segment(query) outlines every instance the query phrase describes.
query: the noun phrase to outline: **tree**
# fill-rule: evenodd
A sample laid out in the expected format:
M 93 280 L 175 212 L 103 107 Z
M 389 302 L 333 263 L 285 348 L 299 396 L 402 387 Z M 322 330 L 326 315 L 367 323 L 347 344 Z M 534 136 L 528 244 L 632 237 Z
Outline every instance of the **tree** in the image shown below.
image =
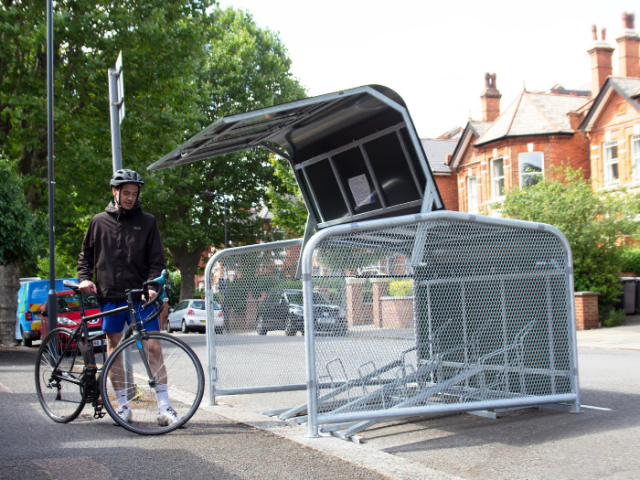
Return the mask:
M 203 35 L 211 17 L 206 13 L 213 1 L 112 1 L 60 0 L 54 4 L 54 102 L 56 198 L 56 257 L 67 256 L 69 263 L 77 261 L 81 240 L 91 217 L 103 209 L 110 197 L 108 182 L 111 171 L 107 68 L 113 65 L 120 49 L 124 50 L 127 86 L 127 115 L 123 128 L 124 133 L 154 157 L 171 145 L 176 132 L 197 128 L 200 114 L 193 85 L 194 73 L 200 66 L 206 51 Z M 46 117 L 46 39 L 45 13 L 43 4 L 13 0 L 0 0 L 0 149 L 17 162 L 25 180 L 25 196 L 34 210 L 46 211 L 47 174 Z M 130 162 L 125 150 L 124 166 Z
M 234 244 L 253 243 L 264 233 L 261 223 L 255 214 L 265 202 L 267 189 L 273 179 L 273 168 L 269 160 L 270 153 L 263 149 L 252 149 L 156 172 L 149 190 L 155 202 L 148 209 L 156 215 L 163 235 L 163 240 L 171 255 L 172 261 L 181 271 L 181 298 L 190 298 L 194 291 L 194 277 L 203 251 L 210 245 L 221 246 L 224 237 L 223 202 L 221 198 L 201 193 L 207 191 L 227 194 L 228 210 L 227 220 L 229 238 Z M 290 71 L 291 62 L 284 46 L 276 34 L 258 28 L 250 15 L 230 9 L 213 11 L 214 21 L 206 33 L 209 50 L 196 80 L 201 115 L 199 128 L 186 130 L 179 137 L 174 130 L 174 141 L 184 141 L 220 117 L 301 98 L 306 94 Z M 162 153 L 171 150 L 165 146 Z
M 20 265 L 34 259 L 37 240 L 37 232 L 44 229 L 43 223 L 32 211 L 27 203 L 23 194 L 22 180 L 16 170 L 15 165 L 0 155 L 0 344 L 11 344 L 14 339 L 14 330 L 18 300 L 17 293 L 20 286 Z
M 269 207 L 273 214 L 272 224 L 284 232 L 286 238 L 297 238 L 303 235 L 308 214 L 306 206 L 304 202 L 290 164 L 286 160 L 278 158 L 272 158 L 271 163 L 274 169 L 274 181 L 269 187 L 267 193 L 269 201 Z
M 599 301 L 602 316 L 615 304 L 621 292 L 621 286 L 617 278 L 624 265 L 624 246 L 622 240 L 624 236 L 636 234 L 638 226 L 634 219 L 637 213 L 638 197 L 627 193 L 598 194 L 594 193 L 582 170 L 575 171 L 569 167 L 557 169 L 553 179 L 545 180 L 526 188 L 516 188 L 507 194 L 502 209 L 502 214 L 507 217 L 550 224 L 561 230 L 569 242 L 573 254 L 575 291 L 600 291 Z
M 113 66 L 119 50 L 124 51 L 126 114 L 122 127 L 123 167 L 139 170 L 147 182 L 142 195 L 143 207 L 155 215 L 174 264 L 182 270 L 183 297 L 193 293 L 193 277 L 203 249 L 212 244 L 221 245 L 223 236 L 223 203 L 215 197 L 201 195 L 204 190 L 223 192 L 229 196 L 229 234 L 234 243 L 253 242 L 261 230 L 250 209 L 260 207 L 273 174 L 266 151 L 244 152 L 146 175 L 146 166 L 222 116 L 303 97 L 304 91 L 290 73 L 290 61 L 279 37 L 271 31 L 259 29 L 249 14 L 219 8 L 210 0 L 188 0 L 110 1 L 62 0 L 55 2 L 54 27 L 56 178 L 56 256 L 66 256 L 65 265 L 75 262 L 90 218 L 103 209 L 110 199 L 108 180 L 111 174 L 107 66 Z M 18 162 L 25 179 L 25 196 L 33 209 L 46 212 L 46 116 L 45 21 L 43 5 L 15 0 L 0 0 L 0 148 Z

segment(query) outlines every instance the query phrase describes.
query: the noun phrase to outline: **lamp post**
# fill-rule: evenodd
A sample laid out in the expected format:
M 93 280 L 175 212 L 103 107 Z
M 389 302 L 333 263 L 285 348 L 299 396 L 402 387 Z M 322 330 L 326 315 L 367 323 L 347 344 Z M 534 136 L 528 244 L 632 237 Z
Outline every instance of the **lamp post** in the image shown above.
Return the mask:
M 218 196 L 223 198 L 224 206 L 224 247 L 226 250 L 228 246 L 227 237 L 227 210 L 226 195 L 224 194 L 212 192 L 211 192 L 207 190 L 200 192 L 211 196 Z
M 54 228 L 54 158 L 53 91 L 53 83 L 54 79 L 53 72 L 53 52 L 54 48 L 53 39 L 53 0 L 47 0 L 46 8 L 47 40 L 47 125 L 48 173 L 48 197 L 49 219 L 49 274 L 50 288 L 48 294 L 48 306 L 49 324 L 50 332 L 57 327 L 57 295 L 55 287 L 55 257 Z

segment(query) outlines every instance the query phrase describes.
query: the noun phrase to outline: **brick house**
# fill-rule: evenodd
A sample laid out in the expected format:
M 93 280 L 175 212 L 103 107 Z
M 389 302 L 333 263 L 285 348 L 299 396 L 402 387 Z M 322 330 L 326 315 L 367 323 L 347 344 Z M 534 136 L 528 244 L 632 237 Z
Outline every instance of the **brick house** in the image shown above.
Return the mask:
M 481 95 L 483 117 L 481 121 L 469 120 L 451 159 L 449 166 L 457 174 L 459 211 L 474 213 L 491 211 L 491 203 L 502 201 L 506 192 L 513 188 L 535 183 L 546 175 L 551 174 L 554 168 L 564 164 L 571 165 L 574 169 L 583 168 L 588 176 L 589 168 L 588 140 L 578 128 L 590 98 L 589 91 L 569 90 L 557 86 L 547 92 L 539 93 L 524 90 L 501 114 L 500 107 L 501 95 L 496 87 L 496 74 L 485 74 L 485 89 Z
M 435 139 L 420 139 L 426 156 L 429 160 L 429 166 L 431 167 L 435 181 L 444 203 L 445 209 L 456 211 L 458 210 L 458 200 L 457 175 L 450 169 L 449 164 L 452 154 L 456 147 L 458 140 L 454 138 L 439 138 Z
M 634 14 L 623 14 L 623 32 L 616 38 L 619 52 L 619 76 L 612 78 L 612 55 L 614 48 L 602 41 L 598 43 L 599 48 L 596 70 L 600 71 L 599 75 L 594 75 L 593 89 L 595 93 L 593 104 L 579 127 L 586 134 L 590 141 L 590 159 L 592 188 L 596 191 L 614 191 L 624 188 L 634 192 L 640 191 L 640 60 L 639 56 L 640 36 L 634 30 Z

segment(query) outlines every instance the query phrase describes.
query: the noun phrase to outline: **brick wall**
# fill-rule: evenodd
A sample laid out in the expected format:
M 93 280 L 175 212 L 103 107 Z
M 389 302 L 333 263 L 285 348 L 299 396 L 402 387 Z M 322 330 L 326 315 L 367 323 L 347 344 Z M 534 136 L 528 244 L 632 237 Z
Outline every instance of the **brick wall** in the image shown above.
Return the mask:
M 582 131 L 578 131 L 571 136 L 543 136 L 518 139 L 509 139 L 497 142 L 478 148 L 471 146 L 463 156 L 457 169 L 458 179 L 458 202 L 460 211 L 468 212 L 467 177 L 472 176 L 478 177 L 478 201 L 480 210 L 487 210 L 487 206 L 495 201 L 492 194 L 491 159 L 499 157 L 504 158 L 505 192 L 520 185 L 519 154 L 528 152 L 528 144 L 533 144 L 533 152 L 542 152 L 544 159 L 544 172 L 545 178 L 552 178 L 556 168 L 562 165 L 569 165 L 574 169 L 582 168 L 587 179 L 590 172 L 589 149 L 588 140 Z
M 453 174 L 442 174 L 434 173 L 434 178 L 441 195 L 446 210 L 455 211 L 459 211 L 457 180 L 457 175 Z
M 373 320 L 372 304 L 364 304 L 363 289 L 365 278 L 346 278 L 346 294 L 347 318 L 349 327 L 368 324 L 372 324 Z
M 575 292 L 575 299 L 576 323 L 576 330 L 585 330 L 599 327 L 598 300 L 598 292 Z

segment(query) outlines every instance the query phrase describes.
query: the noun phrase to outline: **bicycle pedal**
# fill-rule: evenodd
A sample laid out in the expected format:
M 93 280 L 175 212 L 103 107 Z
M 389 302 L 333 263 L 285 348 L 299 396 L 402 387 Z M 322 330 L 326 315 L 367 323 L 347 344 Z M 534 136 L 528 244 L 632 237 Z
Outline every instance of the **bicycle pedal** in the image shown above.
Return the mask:
M 101 404 L 99 404 L 94 406 L 94 413 L 93 415 L 95 419 L 102 419 L 106 414 L 105 410 L 104 412 L 103 409 L 103 405 Z

